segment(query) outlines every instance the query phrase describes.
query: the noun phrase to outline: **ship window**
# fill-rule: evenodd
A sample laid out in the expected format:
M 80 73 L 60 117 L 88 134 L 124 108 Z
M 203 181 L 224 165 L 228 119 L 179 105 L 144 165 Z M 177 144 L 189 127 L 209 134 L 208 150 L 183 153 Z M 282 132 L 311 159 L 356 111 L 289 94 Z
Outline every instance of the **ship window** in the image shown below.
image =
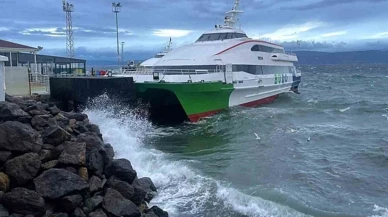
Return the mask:
M 214 33 L 212 34 L 204 34 L 197 39 L 197 42 L 212 41 L 221 40 L 237 38 L 242 38 L 247 37 L 246 34 L 240 33 Z
M 261 45 L 254 45 L 251 49 L 251 51 L 258 51 L 270 53 L 284 53 L 284 50 L 282 49 L 275 48 L 267 46 Z

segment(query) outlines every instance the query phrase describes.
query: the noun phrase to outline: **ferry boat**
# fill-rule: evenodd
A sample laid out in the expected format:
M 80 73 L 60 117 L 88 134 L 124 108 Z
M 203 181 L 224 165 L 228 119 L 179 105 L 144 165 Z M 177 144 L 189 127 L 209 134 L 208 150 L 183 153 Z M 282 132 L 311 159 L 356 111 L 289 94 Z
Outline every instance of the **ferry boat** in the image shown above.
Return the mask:
M 149 59 L 146 60 L 140 64 L 140 68 L 152 68 L 160 59 L 161 58 L 167 54 L 167 53 L 171 51 L 171 44 L 172 46 L 171 36 L 168 44 L 163 51 L 162 51 L 158 53 L 153 57 Z
M 301 73 L 293 64 L 298 61 L 297 56 L 291 53 L 286 53 L 282 46 L 274 43 L 249 38 L 244 31 L 235 27 L 238 15 L 244 12 L 239 9 L 240 0 L 235 0 L 233 9 L 225 14 L 224 25 L 216 25 L 214 29 L 204 33 L 193 43 L 169 51 L 154 64 L 150 73 L 139 72 L 124 76 L 130 76 L 134 78 L 137 95 L 149 103 L 151 116 L 157 119 L 179 118 L 193 122 L 197 122 L 202 118 L 212 115 L 233 106 L 246 106 L 251 107 L 273 102 L 281 94 L 290 92 L 298 93 L 298 87 L 301 81 Z

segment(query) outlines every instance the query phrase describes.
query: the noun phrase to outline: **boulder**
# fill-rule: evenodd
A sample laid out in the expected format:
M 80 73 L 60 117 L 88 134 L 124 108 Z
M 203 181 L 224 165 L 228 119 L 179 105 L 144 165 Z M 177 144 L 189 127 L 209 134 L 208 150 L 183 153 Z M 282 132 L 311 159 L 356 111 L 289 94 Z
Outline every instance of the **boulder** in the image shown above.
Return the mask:
M 42 130 L 43 128 L 44 127 L 48 125 L 48 121 L 50 118 L 50 116 L 48 115 L 38 115 L 34 117 L 33 117 L 31 121 L 31 125 L 36 129 L 38 130 Z
M 104 144 L 105 154 L 106 152 L 106 157 L 108 161 L 105 163 L 108 164 L 114 159 L 115 153 L 113 147 L 112 148 L 111 144 L 107 143 L 108 144 Z
M 68 217 L 68 214 L 66 213 L 56 213 L 51 216 L 53 217 Z
M 78 173 L 77 169 L 76 169 L 73 167 L 65 167 L 64 169 L 70 172 L 78 175 Z
M 69 119 L 64 116 L 60 113 L 58 114 L 54 117 L 54 119 L 58 125 L 62 127 L 63 128 L 64 128 L 68 125 L 69 121 Z
M 9 190 L 10 184 L 9 178 L 8 175 L 2 172 L 0 172 L 0 191 L 5 192 L 7 192 Z
M 24 185 L 35 178 L 38 174 L 41 164 L 41 162 L 39 158 L 39 155 L 35 153 L 29 153 L 16 157 L 8 161 L 5 165 L 6 172 L 10 177 L 13 182 L 14 180 L 16 184 L 20 185 Z
M 65 130 L 59 126 L 54 126 L 56 127 L 50 127 L 45 130 L 44 136 L 43 138 L 45 143 L 48 143 L 52 145 L 59 145 L 66 141 L 68 141 L 71 139 L 71 135 Z
M 0 166 L 5 164 L 7 161 L 8 160 L 11 158 L 12 154 L 10 151 L 0 151 Z
M 58 164 L 58 160 L 54 160 L 41 164 L 41 168 L 44 170 L 47 170 L 53 168 Z
M 0 102 L 0 121 L 15 121 L 21 119 L 19 118 L 24 118 L 30 116 L 25 112 L 16 104 L 8 102 Z
M 156 194 L 156 188 L 151 179 L 147 177 L 142 177 L 144 178 L 136 179 L 135 180 L 133 184 L 139 187 L 146 192 L 146 194 L 144 200 L 149 203 L 154 197 Z M 139 191 L 141 194 L 143 193 Z
M 135 185 L 133 186 L 134 190 L 134 194 L 131 200 L 133 202 L 137 205 L 141 205 L 146 198 L 147 194 L 147 192 L 140 187 Z
M 54 106 L 50 107 L 47 109 L 51 114 L 55 116 L 56 115 L 61 112 L 60 111 L 54 104 Z
M 119 192 L 113 189 L 109 188 L 108 188 L 105 195 L 102 206 L 109 213 L 113 216 L 118 217 L 122 216 L 125 217 L 139 217 L 141 216 L 140 212 L 138 208 L 134 203 L 129 200 L 125 199 Z
M 107 217 L 107 216 L 103 210 L 100 209 L 96 211 L 89 214 L 89 217 Z
M 85 213 L 83 212 L 81 208 L 79 208 L 79 207 L 75 209 L 72 215 L 72 217 L 86 217 Z
M 36 109 L 38 110 L 32 110 L 28 112 L 30 115 L 35 116 L 43 115 L 47 115 L 50 113 L 44 110 L 40 110 Z
M 118 179 L 114 176 L 112 176 L 108 179 L 107 184 L 107 186 L 117 191 L 125 198 L 129 200 L 132 200 L 135 192 L 134 189 L 134 187 L 127 183 Z
M 89 133 L 83 133 L 77 136 L 77 142 L 85 142 L 86 144 L 86 151 L 89 152 L 94 150 L 103 151 L 104 151 L 104 144 L 102 140 L 96 135 L 92 133 L 88 132 Z
M 10 217 L 24 217 L 24 215 L 15 213 L 14 213 L 9 216 Z
M 135 170 L 133 170 L 132 166 L 129 160 L 125 159 L 114 159 L 111 163 L 106 166 L 105 170 L 105 174 L 108 178 L 114 175 L 115 176 L 122 180 L 127 182 L 130 184 L 132 184 L 133 180 L 136 178 L 137 174 Z
M 55 157 L 52 150 L 42 149 L 39 153 L 39 159 L 43 162 L 47 162 L 55 159 L 56 158 L 58 157 Z
M 85 143 L 73 142 L 65 142 L 64 145 L 64 149 L 58 159 L 59 163 L 66 165 L 82 166 L 85 165 L 86 161 L 86 145 Z
M 82 167 L 78 169 L 78 174 L 83 180 L 88 181 L 89 177 L 87 168 L 86 167 Z
M 0 217 L 8 217 L 9 216 L 9 212 L 8 212 L 7 208 L 0 203 Z
M 3 191 L 2 191 L 0 191 L 0 204 L 4 203 L 2 202 L 5 194 Z
M 61 210 L 67 213 L 72 213 L 77 207 L 81 206 L 83 201 L 83 197 L 81 195 L 77 194 L 76 195 L 72 195 L 66 196 L 60 200 L 61 201 L 57 204 L 60 206 Z
M 29 125 L 14 121 L 8 121 L 0 124 L 0 150 L 14 151 L 16 152 L 23 153 L 32 152 L 37 153 L 41 150 L 42 144 L 42 139 L 40 134 Z
M 97 135 L 101 134 L 100 130 L 98 126 L 94 124 L 86 124 L 85 126 L 88 130 L 89 131 L 97 134 Z
M 3 201 L 5 205 L 11 213 L 14 213 L 26 215 L 30 214 L 35 215 L 40 215 L 44 213 L 45 211 L 45 202 L 43 198 L 37 193 L 34 191 L 23 188 L 15 188 L 10 192 L 6 193 Z
M 69 121 L 69 125 L 71 128 L 75 128 L 76 126 L 77 120 L 73 119 L 70 119 Z
M 77 121 L 83 121 L 89 117 L 85 114 L 81 113 L 63 112 L 62 114 L 64 114 L 62 115 L 69 119 L 75 119 Z
M 91 191 L 92 193 L 98 191 L 102 189 L 102 181 L 99 177 L 95 176 L 92 176 L 89 180 L 88 182 L 89 186 L 90 193 Z
M 79 176 L 63 169 L 59 169 L 53 168 L 42 173 L 41 175 L 34 179 L 35 188 L 37 192 L 41 195 L 46 198 L 52 199 L 56 199 L 68 194 L 79 191 L 87 189 L 89 187 L 87 183 Z
M 103 154 L 101 154 L 97 149 L 88 152 L 86 162 L 87 167 L 92 175 L 93 174 L 94 174 L 98 176 L 101 176 L 104 170 L 104 159 Z
M 85 202 L 85 207 L 89 210 L 87 211 L 91 212 L 95 210 L 100 207 L 102 203 L 104 198 L 101 196 L 93 196 L 95 197 L 88 198 Z
M 150 210 L 154 213 L 159 217 L 167 217 L 169 216 L 167 212 L 156 206 L 152 206 L 149 210 Z

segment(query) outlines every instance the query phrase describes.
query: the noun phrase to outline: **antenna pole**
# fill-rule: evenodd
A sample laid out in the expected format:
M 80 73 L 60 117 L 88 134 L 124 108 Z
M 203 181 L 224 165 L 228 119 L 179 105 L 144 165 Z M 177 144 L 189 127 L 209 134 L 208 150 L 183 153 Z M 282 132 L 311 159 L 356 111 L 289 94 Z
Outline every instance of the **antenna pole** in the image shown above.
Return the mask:
M 66 16 L 66 48 L 67 56 L 71 58 L 73 58 L 75 54 L 74 49 L 74 42 L 72 26 L 72 13 L 74 10 L 74 5 L 72 4 L 70 4 L 64 0 L 63 1 L 63 11 L 65 12 Z
M 124 46 L 125 42 L 121 42 L 121 60 L 124 61 Z
M 119 3 L 112 3 L 112 12 L 115 13 L 116 21 L 116 27 L 117 43 L 117 59 L 119 67 L 120 65 L 120 58 L 119 43 L 119 39 L 118 22 L 118 14 L 121 10 L 121 6 L 123 6 Z

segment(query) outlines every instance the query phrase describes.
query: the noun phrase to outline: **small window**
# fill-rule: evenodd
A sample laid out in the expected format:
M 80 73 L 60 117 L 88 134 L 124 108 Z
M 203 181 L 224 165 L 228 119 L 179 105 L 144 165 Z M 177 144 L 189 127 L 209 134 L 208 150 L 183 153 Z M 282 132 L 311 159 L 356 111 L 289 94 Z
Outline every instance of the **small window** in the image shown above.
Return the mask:
M 211 34 L 209 38 L 209 41 L 212 41 L 219 40 L 220 36 L 220 34 Z

